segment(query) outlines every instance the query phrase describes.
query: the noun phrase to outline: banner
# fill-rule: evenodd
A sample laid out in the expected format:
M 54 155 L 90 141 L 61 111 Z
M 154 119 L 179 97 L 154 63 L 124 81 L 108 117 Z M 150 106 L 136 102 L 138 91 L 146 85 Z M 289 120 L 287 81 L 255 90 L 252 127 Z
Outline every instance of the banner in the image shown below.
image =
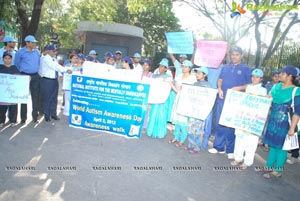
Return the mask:
M 267 119 L 272 99 L 268 98 L 254 95 L 228 89 L 223 108 L 220 119 L 219 124 L 230 127 L 242 130 L 256 135 L 261 136 Z
M 215 102 L 216 97 L 217 93 L 217 90 L 215 89 L 205 87 L 201 87 L 192 85 L 183 84 L 180 92 L 180 96 L 178 104 L 177 113 L 185 116 L 192 117 L 196 118 L 197 119 L 205 120 L 208 116 L 212 109 Z
M 82 76 L 73 75 L 72 80 L 70 110 L 70 124 L 71 126 L 104 131 L 131 138 L 139 138 L 141 135 L 144 120 L 147 108 L 148 102 L 149 85 L 144 84 L 118 81 Z
M 227 50 L 227 42 L 223 41 L 211 41 L 201 40 L 197 42 L 197 46 L 195 55 L 194 60 L 194 64 L 201 66 L 207 67 L 218 68 L 222 62 L 226 54 Z
M 191 32 L 167 32 L 169 33 L 165 33 L 168 43 L 168 53 L 177 54 L 193 54 L 194 50 L 194 44 L 193 33 Z
M 29 95 L 29 81 L 30 77 L 25 75 L 18 75 L 4 74 L 0 73 L 0 95 L 1 93 L 0 99 L 0 103 L 27 103 Z
M 148 101 L 149 104 L 158 104 L 166 102 L 170 94 L 171 88 L 170 81 L 171 83 L 172 77 L 164 78 L 153 78 L 143 77 L 142 82 L 144 84 L 149 84 L 150 86 L 149 96 Z

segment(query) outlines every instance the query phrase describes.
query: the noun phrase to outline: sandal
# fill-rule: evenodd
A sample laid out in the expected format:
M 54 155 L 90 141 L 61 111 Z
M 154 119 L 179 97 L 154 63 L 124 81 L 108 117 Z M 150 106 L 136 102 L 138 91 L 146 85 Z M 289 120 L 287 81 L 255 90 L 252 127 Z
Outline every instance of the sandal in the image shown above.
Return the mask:
M 235 160 L 231 162 L 232 167 L 233 166 L 236 166 L 240 164 L 242 162 L 236 161 Z
M 265 146 L 263 150 L 266 152 L 269 152 L 270 148 L 267 146 Z
M 283 175 L 281 173 L 275 172 L 273 171 L 269 173 L 262 175 L 265 177 L 263 178 L 269 179 L 273 177 L 279 178 Z
M 177 140 L 175 139 L 173 139 L 167 142 L 170 144 L 173 144 L 177 142 Z
M 187 146 L 184 148 L 184 149 L 188 151 L 189 151 L 193 149 Z
M 181 147 L 185 144 L 182 142 L 177 143 L 175 146 L 177 147 Z
M 245 170 L 249 167 L 244 163 L 241 165 L 240 166 L 241 170 Z
M 194 150 L 190 150 L 189 153 L 191 154 L 195 154 L 199 152 L 199 151 Z

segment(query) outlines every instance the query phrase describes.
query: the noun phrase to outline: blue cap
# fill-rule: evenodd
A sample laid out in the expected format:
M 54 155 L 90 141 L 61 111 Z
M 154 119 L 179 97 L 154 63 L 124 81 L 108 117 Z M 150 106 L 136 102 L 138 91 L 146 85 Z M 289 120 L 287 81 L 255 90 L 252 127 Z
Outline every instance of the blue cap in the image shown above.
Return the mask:
M 12 55 L 11 52 L 7 51 L 6 50 L 3 54 L 3 58 L 6 56 L 10 56 L 12 59 Z
M 3 40 L 3 42 L 16 42 L 16 40 L 11 36 L 5 36 Z
M 291 75 L 295 77 L 298 75 L 297 72 L 296 68 L 290 65 L 286 65 L 283 69 L 280 70 L 281 73 L 288 73 L 286 74 Z
M 231 48 L 231 52 L 237 52 L 241 54 L 243 54 L 243 52 L 242 48 L 238 47 L 239 46 L 235 46 Z
M 300 71 L 299 68 L 295 67 L 295 68 L 297 71 L 297 76 L 299 76 L 300 75 Z
M 185 54 L 180 54 L 180 56 L 178 57 L 183 58 L 187 58 L 187 55 Z
M 133 57 L 134 58 L 141 58 L 141 55 L 139 53 L 135 53 Z
M 87 57 L 86 55 L 86 61 L 95 61 L 95 60 L 92 56 L 88 55 Z
M 80 53 L 76 55 L 78 56 L 77 57 L 80 59 L 85 60 L 85 55 L 84 55 Z
M 279 74 L 280 74 L 280 70 L 276 70 L 272 72 L 272 75 Z
M 159 64 L 162 65 L 167 68 L 169 66 L 168 61 L 168 59 L 164 58 L 163 58 Z
M 45 49 L 46 51 L 49 45 L 45 45 L 43 50 L 45 51 Z
M 98 55 L 96 51 L 95 50 L 91 50 L 89 53 L 89 55 Z
M 191 62 L 192 61 L 186 60 L 181 64 L 184 66 L 190 67 L 190 69 L 193 65 L 193 63 Z
M 119 54 L 122 55 L 122 52 L 119 50 L 118 49 L 115 53 L 115 54 Z
M 151 65 L 151 63 L 152 63 L 150 59 L 147 58 L 143 60 L 143 63 L 148 63 L 146 64 Z
M 29 35 L 25 37 L 24 41 L 27 42 L 31 42 L 35 43 L 38 42 L 35 38 L 34 36 L 30 35 Z
M 110 52 L 106 52 L 105 54 L 105 58 L 106 57 L 110 58 L 115 59 L 115 55 Z
M 53 45 L 49 45 L 45 46 L 46 48 L 46 50 L 57 50 L 57 48 Z
M 254 75 L 258 77 L 262 78 L 264 75 L 263 71 L 260 69 L 257 68 L 253 70 L 252 71 L 251 75 Z
M 204 73 L 206 74 L 204 75 L 208 75 L 208 68 L 206 67 L 198 67 L 200 68 L 196 68 L 193 70 L 198 71 Z
M 124 61 L 130 64 L 134 64 L 133 63 L 132 59 L 128 57 L 125 57 L 121 60 Z

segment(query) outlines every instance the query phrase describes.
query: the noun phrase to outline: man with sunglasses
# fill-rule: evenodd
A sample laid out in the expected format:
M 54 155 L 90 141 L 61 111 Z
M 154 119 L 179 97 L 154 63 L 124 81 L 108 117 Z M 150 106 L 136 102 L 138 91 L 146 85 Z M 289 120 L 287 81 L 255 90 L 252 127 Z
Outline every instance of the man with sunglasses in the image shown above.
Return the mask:
M 2 42 L 4 42 L 4 44 L 3 48 L 0 49 L 0 64 L 4 64 L 3 55 L 4 52 L 9 52 L 12 56 L 12 60 L 11 64 L 14 65 L 14 60 L 16 51 L 14 49 L 16 44 L 16 40 L 11 36 L 5 36 Z

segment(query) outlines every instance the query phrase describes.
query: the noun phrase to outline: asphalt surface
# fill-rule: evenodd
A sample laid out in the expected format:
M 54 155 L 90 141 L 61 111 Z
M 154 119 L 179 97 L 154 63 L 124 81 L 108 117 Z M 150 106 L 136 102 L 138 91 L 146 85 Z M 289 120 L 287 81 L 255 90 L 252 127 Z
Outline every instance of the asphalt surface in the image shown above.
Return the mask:
M 183 149 L 167 143 L 172 137 L 172 126 L 165 139 L 153 139 L 144 135 L 139 139 L 127 139 L 123 137 L 96 131 L 86 130 L 69 127 L 67 118 L 60 113 L 61 121 L 45 122 L 41 117 L 39 125 L 28 121 L 26 125 L 19 125 L 13 128 L 6 127 L 0 131 L 0 201 L 148 201 L 177 201 L 228 200 L 298 200 L 300 196 L 299 190 L 300 184 L 300 162 L 293 165 L 286 164 L 282 178 L 264 179 L 262 173 L 254 170 L 255 167 L 263 167 L 268 154 L 259 147 L 253 166 L 244 171 L 232 167 L 225 154 L 211 154 L 204 150 L 194 156 Z

